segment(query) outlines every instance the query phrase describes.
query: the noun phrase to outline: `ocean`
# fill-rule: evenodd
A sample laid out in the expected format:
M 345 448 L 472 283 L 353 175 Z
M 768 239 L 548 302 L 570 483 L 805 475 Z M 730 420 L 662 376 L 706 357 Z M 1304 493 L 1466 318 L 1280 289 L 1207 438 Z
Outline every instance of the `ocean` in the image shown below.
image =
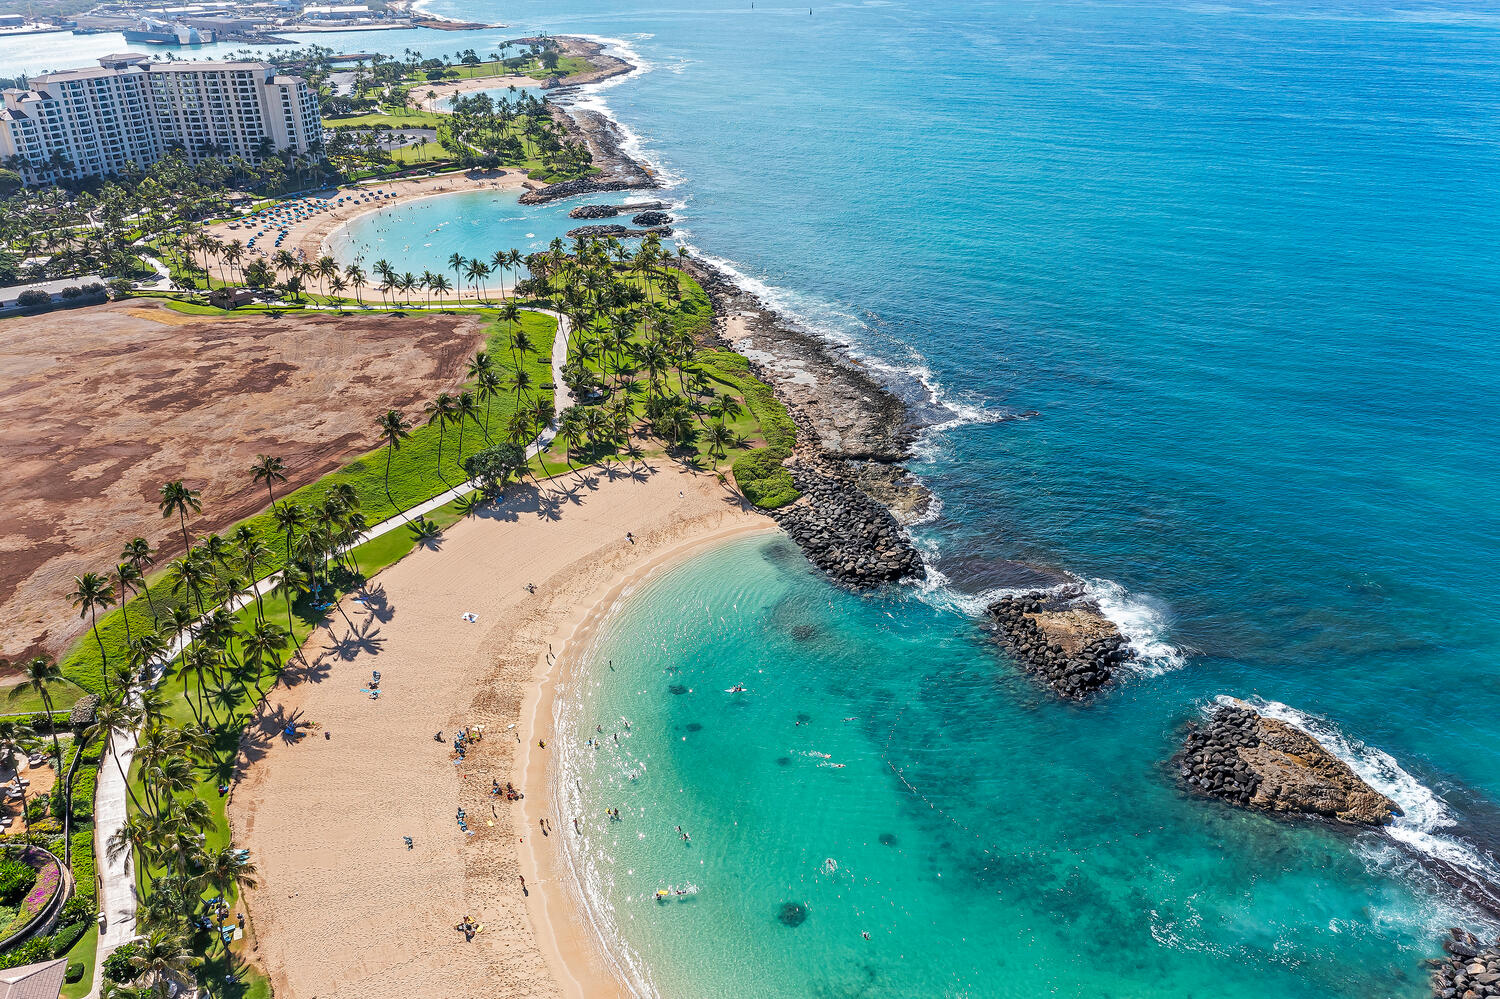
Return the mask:
M 1420 996 L 1445 927 L 1497 928 L 1428 870 L 1441 857 L 1478 880 L 1500 881 L 1500 572 L 1500 458 L 1494 445 L 1500 378 L 1500 7 L 1492 3 L 1110 2 L 987 0 L 726 6 L 430 0 L 435 13 L 511 24 L 474 37 L 420 32 L 381 45 L 444 52 L 540 30 L 612 38 L 646 68 L 582 98 L 608 109 L 668 180 L 687 243 L 889 378 L 926 424 L 914 466 L 940 502 L 915 534 L 930 564 L 928 584 L 861 598 L 828 585 L 785 540 L 739 540 L 640 585 L 608 620 L 563 715 L 562 761 L 585 835 L 570 841 L 591 917 L 640 992 L 665 996 Z M 1228 694 L 1309 727 L 1408 812 L 1387 834 L 1289 825 L 1181 795 L 1167 766 L 1182 725 Z M 1086 579 L 1143 655 L 1117 686 L 1084 708 L 1056 703 L 1000 655 L 983 629 L 981 605 L 1021 577 L 1020 563 Z M 0 48 L 0 73 L 37 59 Z M 448 219 L 434 201 L 412 238 Z

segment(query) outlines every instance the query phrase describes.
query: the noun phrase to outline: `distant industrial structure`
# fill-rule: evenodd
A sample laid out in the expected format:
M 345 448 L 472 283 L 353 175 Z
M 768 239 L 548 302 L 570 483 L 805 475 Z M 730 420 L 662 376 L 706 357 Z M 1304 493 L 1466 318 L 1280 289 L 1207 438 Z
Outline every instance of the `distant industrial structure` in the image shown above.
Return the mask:
M 7 89 L 0 97 L 0 160 L 15 167 L 28 185 L 122 173 L 133 164 L 144 167 L 181 148 L 191 161 L 238 156 L 253 164 L 273 153 L 307 154 L 321 144 L 322 126 L 317 96 L 301 77 L 278 75 L 269 64 L 256 62 L 152 62 L 147 54 L 128 53 L 101 58 L 98 66 L 52 73 L 30 78 L 27 89 Z

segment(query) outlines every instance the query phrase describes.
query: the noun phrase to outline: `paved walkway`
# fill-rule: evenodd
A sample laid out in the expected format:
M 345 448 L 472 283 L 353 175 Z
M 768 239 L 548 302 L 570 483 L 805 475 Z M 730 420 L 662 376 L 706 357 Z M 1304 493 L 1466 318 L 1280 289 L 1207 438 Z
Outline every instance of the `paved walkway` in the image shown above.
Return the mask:
M 99 907 L 106 920 L 100 934 L 91 997 L 100 996 L 103 961 L 112 951 L 135 938 L 137 904 L 130 850 L 111 858 L 108 844 L 126 822 L 128 794 L 122 772 L 129 773 L 137 739 L 136 731 L 116 732 L 109 755 L 101 760 L 95 803 L 95 851 L 100 883 Z M 371 527 L 354 542 L 355 546 L 406 526 L 412 519 L 426 515 L 478 488 L 476 482 L 466 482 L 398 515 Z M 551 357 L 555 387 L 555 413 L 559 413 L 572 404 L 571 393 L 563 381 L 562 370 L 566 362 L 570 329 L 565 316 L 538 308 L 529 310 L 553 316 L 558 324 Z M 249 605 L 257 594 L 266 595 L 280 583 L 280 572 L 263 579 L 241 597 L 225 606 L 233 612 Z M 526 450 L 531 458 L 549 445 L 556 435 L 557 422 L 555 418 Z M 162 667 L 183 652 L 190 634 L 177 638 L 169 648 Z M 160 680 L 162 669 L 158 670 L 152 684 Z

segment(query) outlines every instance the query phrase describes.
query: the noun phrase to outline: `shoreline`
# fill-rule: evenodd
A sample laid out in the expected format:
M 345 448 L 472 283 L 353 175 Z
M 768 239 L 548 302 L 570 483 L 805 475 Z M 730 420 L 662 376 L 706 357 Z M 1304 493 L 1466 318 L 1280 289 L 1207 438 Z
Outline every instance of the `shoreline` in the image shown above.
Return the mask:
M 568 652 L 610 610 L 614 591 L 725 539 L 776 527 L 713 476 L 654 461 L 629 470 L 589 467 L 533 487 L 512 488 L 496 511 L 449 527 L 438 551 L 417 550 L 370 581 L 362 604 L 351 595 L 305 646 L 310 666 L 293 668 L 248 728 L 227 808 L 236 838 L 258 857 L 261 886 L 246 892 L 255 959 L 286 999 L 395 993 L 423 999 L 463 996 L 606 995 L 619 988 L 576 905 L 559 847 L 530 839 L 553 798 L 544 751 L 522 749 L 549 736 L 560 665 L 547 663 L 546 642 L 568 641 Z M 478 723 L 490 737 L 458 759 L 432 737 Z M 526 794 L 515 810 L 489 794 L 491 780 L 515 782 Z M 450 925 L 468 912 L 486 927 L 469 942 Z M 383 673 L 378 700 L 359 688 L 371 667 Z M 469 811 L 469 837 L 453 827 L 455 803 Z M 319 837 L 307 838 L 309 816 L 318 816 Z M 459 623 L 459 613 L 476 612 L 477 625 Z M 282 737 L 288 718 L 297 725 L 294 738 Z M 402 835 L 413 836 L 415 853 L 401 845 Z M 553 834 L 571 834 L 560 820 Z
M 654 556 L 623 578 L 595 592 L 552 636 L 547 648 L 558 650 L 549 665 L 547 652 L 537 655 L 535 681 L 521 708 L 519 726 L 525 728 L 526 751 L 516 771 L 520 785 L 545 787 L 545 799 L 530 792 L 521 804 L 528 828 L 545 815 L 551 823 L 560 818 L 552 809 L 560 774 L 558 754 L 539 746 L 538 739 L 555 743 L 559 688 L 581 673 L 584 664 L 581 653 L 626 592 L 688 559 L 739 537 L 777 532 L 775 524 L 744 524 L 686 540 Z M 606 996 L 634 999 L 636 994 L 604 942 L 583 898 L 575 864 L 560 840 L 538 848 L 536 838 L 518 852 L 523 873 L 542 888 L 528 897 L 528 906 L 543 952 L 568 999 L 595 999 Z M 541 776 L 537 784 L 530 783 L 534 774 Z

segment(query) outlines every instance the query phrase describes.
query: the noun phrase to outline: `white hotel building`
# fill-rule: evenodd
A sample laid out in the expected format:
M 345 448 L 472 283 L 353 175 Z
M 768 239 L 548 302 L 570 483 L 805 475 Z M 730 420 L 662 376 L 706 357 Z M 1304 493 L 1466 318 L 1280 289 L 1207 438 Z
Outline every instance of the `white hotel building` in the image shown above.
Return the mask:
M 276 75 L 268 64 L 249 62 L 151 62 L 148 56 L 131 53 L 101 58 L 99 67 L 63 71 L 30 78 L 28 90 L 6 89 L 0 97 L 0 162 L 14 162 L 28 184 L 121 173 L 131 162 L 144 167 L 179 147 L 191 161 L 237 155 L 254 164 L 265 153 L 292 152 L 303 155 L 321 143 L 321 119 L 316 95 L 300 77 Z

